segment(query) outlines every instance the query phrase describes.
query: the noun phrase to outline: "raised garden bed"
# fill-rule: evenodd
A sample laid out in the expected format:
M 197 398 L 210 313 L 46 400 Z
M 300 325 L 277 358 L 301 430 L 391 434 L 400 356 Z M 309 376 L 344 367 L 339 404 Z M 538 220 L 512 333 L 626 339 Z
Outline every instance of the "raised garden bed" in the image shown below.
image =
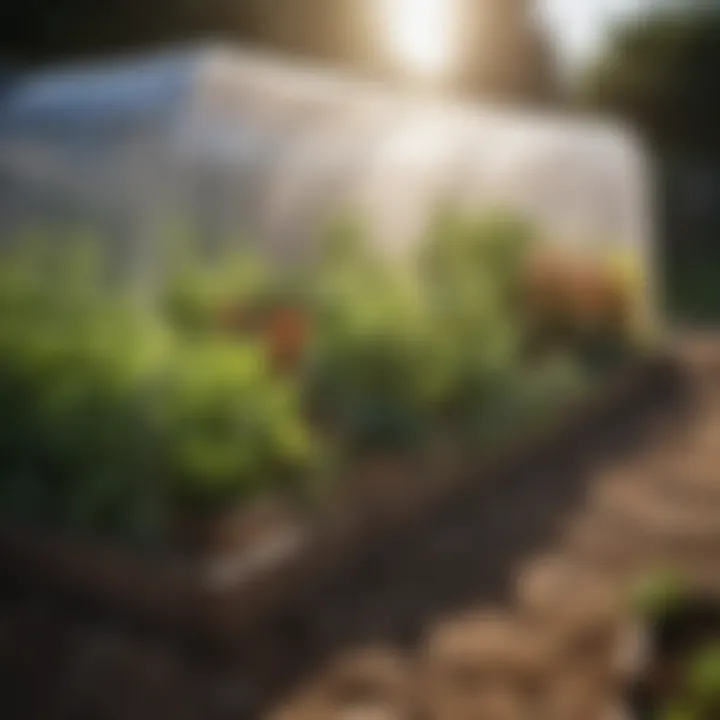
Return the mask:
M 247 512 L 238 525 L 246 530 L 245 541 L 228 554 L 210 553 L 198 556 L 175 553 L 152 555 L 38 529 L 4 526 L 0 531 L 0 572 L 13 586 L 51 595 L 75 613 L 98 613 L 157 631 L 227 643 L 293 605 L 300 606 L 338 570 L 393 535 L 418 522 L 437 505 L 472 483 L 497 484 L 550 458 L 569 457 L 591 436 L 628 421 L 629 416 L 656 418 L 658 408 L 675 408 L 683 396 L 682 378 L 672 361 L 656 358 L 618 372 L 602 389 L 540 432 L 528 433 L 505 451 L 487 455 L 483 460 L 464 457 L 451 472 L 430 466 L 420 469 L 415 462 L 393 468 L 393 486 L 360 483 L 356 489 L 346 487 L 326 512 L 304 515 L 283 512 L 271 506 Z
M 7 481 L 0 491 L 0 573 L 14 584 L 49 592 L 73 609 L 109 612 L 153 628 L 230 642 L 286 605 L 306 600 L 338 567 L 411 524 L 468 483 L 498 483 L 559 453 L 577 454 L 598 425 L 610 425 L 676 395 L 682 383 L 673 362 L 637 348 L 645 338 L 643 285 L 596 260 L 579 262 L 538 250 L 530 229 L 512 219 L 441 217 L 418 252 L 401 264 L 379 259 L 356 232 L 340 231 L 310 267 L 268 268 L 258 257 L 178 268 L 141 303 L 133 285 L 109 290 L 94 264 L 69 262 L 70 254 L 5 258 L 0 279 L 0 419 L 3 429 L 0 456 Z

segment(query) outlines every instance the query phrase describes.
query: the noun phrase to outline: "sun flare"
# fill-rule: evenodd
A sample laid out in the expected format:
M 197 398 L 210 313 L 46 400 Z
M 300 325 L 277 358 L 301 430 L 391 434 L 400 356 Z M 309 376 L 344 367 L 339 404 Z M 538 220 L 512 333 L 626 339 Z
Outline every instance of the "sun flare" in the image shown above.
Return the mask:
M 387 30 L 390 48 L 397 61 L 403 64 L 408 70 L 425 75 L 438 75 L 447 71 L 452 58 L 456 3 L 451 0 L 379 0 L 383 13 L 383 25 Z

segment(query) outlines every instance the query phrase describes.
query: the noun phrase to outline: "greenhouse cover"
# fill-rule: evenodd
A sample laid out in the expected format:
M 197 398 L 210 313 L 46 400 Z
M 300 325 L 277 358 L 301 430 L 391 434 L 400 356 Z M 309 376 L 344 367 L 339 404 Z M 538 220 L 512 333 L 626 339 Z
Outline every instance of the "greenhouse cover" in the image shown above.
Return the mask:
M 400 252 L 417 238 L 437 206 L 448 202 L 463 208 L 506 207 L 531 216 L 549 235 L 573 243 L 619 243 L 638 253 L 644 264 L 652 262 L 648 165 L 639 142 L 617 125 L 438 100 L 419 93 L 386 87 L 262 53 L 218 46 L 157 52 L 151 55 L 37 71 L 16 79 L 4 93 L 0 105 L 0 218 L 4 235 L 39 226 L 83 227 L 110 239 L 112 246 L 135 263 L 146 264 L 170 226 L 195 233 L 210 247 L 251 240 L 281 258 L 294 258 L 309 251 L 322 225 L 346 210 L 361 213 L 371 224 L 375 241 L 390 252 Z

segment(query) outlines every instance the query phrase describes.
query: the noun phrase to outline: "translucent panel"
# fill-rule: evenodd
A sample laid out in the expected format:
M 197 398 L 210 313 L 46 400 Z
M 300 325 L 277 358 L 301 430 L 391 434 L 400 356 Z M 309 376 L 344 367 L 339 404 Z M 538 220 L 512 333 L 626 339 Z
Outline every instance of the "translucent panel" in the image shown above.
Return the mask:
M 652 262 L 648 205 L 648 169 L 639 145 L 620 129 L 580 121 L 506 113 L 488 108 L 446 104 L 299 66 L 268 56 L 214 50 L 160 55 L 151 58 L 37 74 L 17 84 L 0 109 L 0 226 L 7 231 L 30 223 L 81 221 L 105 230 L 121 256 L 135 257 L 137 266 L 147 262 L 158 226 L 169 223 L 188 225 L 211 247 L 247 237 L 282 258 L 296 258 L 310 251 L 322 225 L 344 210 L 358 209 L 367 216 L 379 246 L 396 255 L 414 244 L 437 205 L 448 200 L 469 209 L 506 205 L 535 219 L 547 236 L 559 241 L 598 247 L 614 243 L 633 248 L 649 267 Z
M 176 112 L 178 107 L 187 105 L 189 94 L 195 89 L 194 73 L 197 66 L 196 54 L 163 53 L 153 57 L 74 67 L 54 72 L 39 73 L 16 85 L 8 92 L 0 119 L 0 130 L 36 128 L 47 131 L 63 127 L 69 131 L 80 127 L 114 125 L 126 125 L 131 122 L 146 122 Z

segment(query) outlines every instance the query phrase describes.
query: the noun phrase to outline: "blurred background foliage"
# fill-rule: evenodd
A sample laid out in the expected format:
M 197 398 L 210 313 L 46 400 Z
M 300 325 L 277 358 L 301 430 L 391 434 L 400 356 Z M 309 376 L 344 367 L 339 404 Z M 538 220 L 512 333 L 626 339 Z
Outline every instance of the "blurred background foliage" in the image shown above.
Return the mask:
M 580 97 L 591 107 L 606 112 L 610 111 L 631 121 L 642 131 L 645 138 L 654 145 L 668 151 L 720 154 L 720 134 L 718 130 L 720 118 L 720 5 L 707 2 L 689 2 L 670 5 L 659 3 L 637 18 L 615 27 L 602 54 L 586 71 L 579 87 Z
M 618 26 L 612 34 L 601 57 L 587 70 L 577 88 L 578 99 L 582 107 L 623 118 L 633 126 L 653 152 L 657 197 L 656 205 L 669 312 L 684 319 L 716 322 L 720 315 L 720 4 L 704 1 L 696 2 L 649 3 L 647 11 L 637 19 Z

